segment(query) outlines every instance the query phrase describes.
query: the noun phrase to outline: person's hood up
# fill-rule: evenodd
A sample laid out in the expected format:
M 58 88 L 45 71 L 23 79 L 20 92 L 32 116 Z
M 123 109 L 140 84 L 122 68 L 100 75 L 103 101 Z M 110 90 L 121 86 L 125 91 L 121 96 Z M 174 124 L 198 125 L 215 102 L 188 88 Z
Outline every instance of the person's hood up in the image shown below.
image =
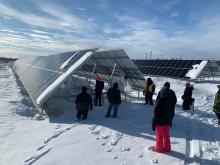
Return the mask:
M 168 97 L 169 89 L 169 87 L 165 86 L 163 86 L 160 91 L 160 98 L 164 98 Z

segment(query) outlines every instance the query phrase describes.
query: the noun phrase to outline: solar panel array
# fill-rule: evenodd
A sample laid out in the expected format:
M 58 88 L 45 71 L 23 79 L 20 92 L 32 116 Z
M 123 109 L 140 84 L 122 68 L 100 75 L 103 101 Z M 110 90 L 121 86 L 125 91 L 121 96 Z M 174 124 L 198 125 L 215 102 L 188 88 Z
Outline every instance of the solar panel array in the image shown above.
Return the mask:
M 142 73 L 148 75 L 162 76 L 169 77 L 181 78 L 185 78 L 186 73 L 193 68 L 192 66 L 196 64 L 199 64 L 203 61 L 201 60 L 133 60 L 135 64 Z
M 126 77 L 128 78 L 132 86 L 137 87 L 144 87 L 145 80 L 142 74 L 136 66 L 123 50 L 103 51 L 97 52 L 97 49 L 88 49 L 84 50 L 69 52 L 53 55 L 18 59 L 15 63 L 15 69 L 21 81 L 34 103 L 37 107 L 41 106 L 55 91 L 58 87 L 70 74 L 74 74 L 79 77 L 89 78 L 94 77 L 98 74 L 102 74 L 108 77 L 107 81 L 111 76 L 113 72 L 113 76 L 118 76 L 119 78 Z M 91 55 L 86 55 L 88 51 L 94 53 Z M 94 65 L 96 66 L 94 69 Z M 115 67 L 114 73 L 113 71 Z M 84 74 L 86 71 L 86 75 Z
M 108 81 L 111 75 L 117 77 L 127 77 L 129 80 L 131 86 L 135 88 L 143 88 L 144 84 L 145 84 L 145 80 L 142 74 L 137 67 L 129 57 L 124 51 L 124 50 L 119 49 L 121 50 L 101 51 L 95 52 L 91 58 L 83 65 L 82 66 L 80 70 L 88 73 L 87 77 L 89 77 L 93 75 L 102 75 L 100 76 Z M 115 65 L 115 70 L 114 68 Z
M 44 56 L 28 58 L 18 59 L 15 63 L 15 70 L 17 73 L 22 83 L 30 96 L 35 104 L 36 106 L 36 101 L 39 96 L 57 79 L 73 64 L 79 60 L 86 52 L 91 51 L 89 50 L 83 50 L 76 53 L 78 51 L 58 54 L 56 55 Z M 62 64 L 68 61 L 69 59 L 69 63 L 65 68 L 61 69 Z

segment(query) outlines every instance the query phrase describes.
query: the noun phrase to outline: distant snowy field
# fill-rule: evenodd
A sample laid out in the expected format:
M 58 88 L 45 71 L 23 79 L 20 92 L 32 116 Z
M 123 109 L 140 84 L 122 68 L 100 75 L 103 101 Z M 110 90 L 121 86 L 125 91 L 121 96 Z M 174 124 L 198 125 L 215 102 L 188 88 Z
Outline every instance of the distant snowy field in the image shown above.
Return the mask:
M 176 113 L 171 133 L 172 152 L 164 154 L 153 152 L 151 147 L 155 145 L 155 133 L 151 129 L 151 122 L 153 111 L 153 107 L 149 105 L 143 105 L 143 95 L 139 100 L 136 92 L 131 93 L 132 102 L 123 102 L 119 109 L 119 117 L 115 119 L 104 118 L 107 107 L 107 100 L 103 107 L 94 107 L 86 121 L 77 121 L 74 116 L 75 114 L 75 105 L 66 98 L 62 98 L 55 96 L 49 103 L 52 111 L 61 111 L 63 115 L 56 117 L 40 117 L 39 115 L 31 105 L 30 100 L 22 91 L 21 87 L 17 82 L 14 74 L 11 68 L 11 64 L 0 63 L 0 165 L 19 165 L 23 164 L 28 165 L 32 164 L 41 165 L 46 165 L 50 164 L 57 165 L 131 165 L 148 165 L 152 164 L 169 165 L 185 165 L 189 164 L 220 165 L 220 128 L 216 123 L 216 117 L 212 111 L 212 106 L 215 94 L 217 90 L 216 84 L 204 83 L 193 83 L 195 89 L 193 95 L 196 99 L 195 108 L 192 112 L 185 112 L 181 110 L 181 106 L 182 102 L 181 97 L 183 93 L 185 81 L 165 78 L 152 78 L 156 84 L 156 94 L 160 89 L 165 81 L 170 81 L 172 89 L 176 92 L 178 98 L 178 102 L 176 106 Z

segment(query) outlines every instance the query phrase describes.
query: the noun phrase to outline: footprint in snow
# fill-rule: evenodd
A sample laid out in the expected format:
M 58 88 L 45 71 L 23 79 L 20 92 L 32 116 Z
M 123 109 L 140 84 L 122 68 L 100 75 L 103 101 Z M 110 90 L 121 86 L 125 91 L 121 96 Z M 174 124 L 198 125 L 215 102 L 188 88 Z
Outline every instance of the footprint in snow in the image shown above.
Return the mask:
M 123 134 L 119 133 L 116 133 L 112 138 L 111 136 L 110 145 L 117 145 L 117 144 L 120 140 L 122 138 Z
M 116 155 L 112 157 L 114 158 L 112 159 L 117 159 L 119 157 Z
M 98 125 L 92 125 L 94 126 L 89 126 L 88 129 L 93 130 L 95 130 L 97 126 Z
M 101 132 L 98 130 L 94 131 L 92 131 L 91 134 L 96 135 L 97 135 Z
M 158 162 L 158 160 L 157 159 L 153 159 L 152 161 L 151 159 L 151 163 L 153 163 L 157 164 Z
M 101 138 L 104 139 L 105 139 L 109 138 L 109 135 L 101 135 Z
M 142 158 L 144 155 L 145 154 L 141 153 L 137 155 L 138 158 Z
M 105 151 L 107 152 L 112 152 L 112 148 L 110 148 Z
M 58 125 L 54 128 L 57 129 L 61 128 L 62 125 Z
M 131 149 L 131 147 L 129 147 L 125 146 L 127 147 L 122 147 L 121 151 L 123 152 L 126 151 L 130 151 Z

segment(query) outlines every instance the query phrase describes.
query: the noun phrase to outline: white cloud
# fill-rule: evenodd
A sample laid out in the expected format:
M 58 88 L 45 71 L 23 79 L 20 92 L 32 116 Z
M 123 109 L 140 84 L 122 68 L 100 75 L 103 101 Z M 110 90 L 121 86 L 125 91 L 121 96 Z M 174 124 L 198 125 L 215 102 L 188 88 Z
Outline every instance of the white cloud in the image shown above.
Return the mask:
M 53 34 L 45 31 L 34 29 L 31 30 L 31 31 L 38 34 Z
M 97 8 L 103 10 L 105 10 L 109 8 L 110 7 L 109 0 L 98 0 L 97 4 L 96 5 Z
M 87 9 L 86 8 L 78 7 L 77 9 L 81 11 L 86 11 Z
M 36 4 L 37 4 L 40 10 L 54 17 L 58 20 L 58 24 L 59 24 L 62 26 L 67 27 L 71 29 L 76 31 L 81 32 L 84 30 L 92 30 L 96 26 L 95 24 L 88 21 L 87 18 L 85 19 L 80 18 L 72 13 L 71 13 L 66 9 L 68 8 L 63 8 L 59 6 L 53 5 L 55 4 L 47 3 L 45 5 L 45 2 L 41 3 L 37 2 Z
M 131 58 L 144 58 L 146 51 L 153 51 L 153 57 L 160 57 L 162 54 L 168 58 L 172 57 L 193 58 L 211 58 L 207 55 L 211 55 L 214 58 L 219 58 L 220 46 L 219 48 L 220 39 L 220 35 L 219 31 L 220 27 L 220 15 L 212 18 L 204 18 L 198 25 L 191 29 L 187 29 L 182 28 L 178 30 L 173 26 L 169 26 L 172 35 L 168 34 L 163 28 L 159 21 L 157 20 L 142 19 L 139 17 L 130 16 L 129 13 L 125 15 L 115 15 L 122 26 L 117 26 L 111 23 L 102 25 L 98 28 L 102 30 L 99 34 L 92 31 L 97 28 L 92 18 L 87 18 L 83 19 L 71 13 L 66 9 L 50 4 L 38 4 L 39 9 L 49 16 L 48 17 L 44 17 L 22 12 L 7 6 L 0 4 L 0 13 L 14 18 L 29 25 L 34 25 L 34 29 L 28 29 L 26 33 L 4 28 L 0 29 L 0 53 L 10 54 L 14 53 L 25 54 L 34 54 L 45 55 L 60 52 L 83 48 L 99 47 L 110 48 L 124 48 Z M 178 16 L 178 12 L 175 12 L 170 15 L 171 18 Z M 117 36 L 111 37 L 111 34 L 117 34 Z M 35 26 L 40 26 L 41 31 Z M 55 32 L 49 31 L 55 28 Z M 76 31 L 78 35 L 74 35 Z M 102 35 L 104 31 L 105 35 Z
M 84 20 L 78 17 L 71 13 L 71 14 L 65 9 L 54 5 L 52 4 L 47 4 L 46 6 L 44 2 L 44 4 L 38 3 L 39 8 L 44 12 L 48 14 L 48 17 L 44 17 L 30 13 L 26 13 L 10 7 L 11 6 L 7 6 L 2 3 L 0 3 L 0 12 L 4 15 L 9 16 L 28 25 L 31 25 L 45 28 L 50 29 L 56 29 L 65 31 L 67 29 L 78 32 L 91 31 L 94 27 L 95 29 L 95 24 L 91 22 L 90 22 L 86 19 Z
M 170 18 L 175 18 L 179 16 L 179 13 L 177 12 L 173 12 L 172 14 L 171 12 Z
M 57 26 L 56 22 L 46 18 L 35 15 L 29 13 L 25 13 L 12 8 L 1 3 L 0 4 L 0 13 L 4 14 L 5 15 L 9 16 L 17 20 L 29 25 L 39 26 L 47 28 L 52 28 Z
M 118 35 L 123 33 L 124 30 L 120 28 L 113 28 L 111 24 L 106 24 L 105 26 L 104 24 L 103 30 L 105 33 L 110 34 L 118 34 Z
M 153 51 L 154 56 L 158 57 L 162 54 L 167 56 L 167 58 L 173 57 L 198 58 L 211 58 L 207 56 L 212 54 L 212 58 L 217 58 L 220 51 L 219 43 L 220 41 L 220 35 L 219 31 L 220 27 L 220 19 L 216 18 L 212 20 L 209 19 L 205 21 L 201 22 L 202 28 L 201 30 L 195 29 L 176 31 L 174 36 L 171 36 L 166 33 L 166 31 L 161 30 L 159 26 L 155 23 L 126 15 L 126 16 L 117 17 L 122 23 L 130 27 L 131 33 L 128 35 L 117 38 L 111 38 L 107 41 L 107 45 L 113 45 L 120 46 L 128 51 L 136 54 L 138 58 L 143 57 L 146 51 Z M 203 32 L 206 31 L 206 33 Z
M 167 10 L 170 10 L 172 7 L 180 2 L 179 0 L 171 0 L 170 2 L 166 3 L 163 4 L 163 8 Z

